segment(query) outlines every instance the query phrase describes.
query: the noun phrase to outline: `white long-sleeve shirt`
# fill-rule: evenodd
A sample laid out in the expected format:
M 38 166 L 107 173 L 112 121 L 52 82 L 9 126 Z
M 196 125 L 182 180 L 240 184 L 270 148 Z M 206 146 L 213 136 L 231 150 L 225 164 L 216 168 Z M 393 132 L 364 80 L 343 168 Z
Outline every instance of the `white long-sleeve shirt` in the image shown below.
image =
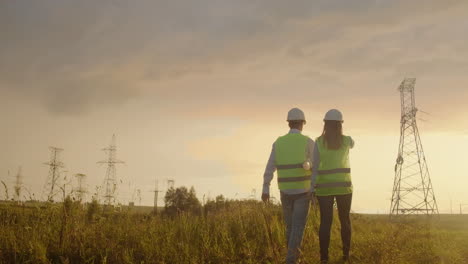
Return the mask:
M 262 192 L 265 194 L 269 194 L 271 182 L 274 176 L 274 172 L 276 171 L 275 146 L 275 144 L 273 144 L 271 153 L 267 163 L 266 168 L 264 173 L 263 190 Z M 313 140 L 309 138 L 305 151 L 307 159 L 311 164 L 313 160 L 313 150 L 315 144 Z M 283 193 L 290 194 L 297 194 L 307 192 L 311 189 L 293 189 L 291 190 L 282 190 Z M 301 133 L 301 131 L 297 129 L 291 129 L 288 133 Z M 311 179 L 312 181 L 312 174 Z

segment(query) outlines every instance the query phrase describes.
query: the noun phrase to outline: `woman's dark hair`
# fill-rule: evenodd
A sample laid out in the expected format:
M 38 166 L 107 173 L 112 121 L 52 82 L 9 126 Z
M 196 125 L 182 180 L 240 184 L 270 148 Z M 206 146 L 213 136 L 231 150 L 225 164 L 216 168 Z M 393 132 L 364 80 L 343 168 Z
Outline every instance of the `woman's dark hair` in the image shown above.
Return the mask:
M 333 150 L 339 149 L 342 145 L 343 141 L 342 132 L 342 122 L 340 121 L 326 120 L 324 122 L 324 126 L 322 135 L 325 141 L 326 145 L 328 149 L 335 149 Z

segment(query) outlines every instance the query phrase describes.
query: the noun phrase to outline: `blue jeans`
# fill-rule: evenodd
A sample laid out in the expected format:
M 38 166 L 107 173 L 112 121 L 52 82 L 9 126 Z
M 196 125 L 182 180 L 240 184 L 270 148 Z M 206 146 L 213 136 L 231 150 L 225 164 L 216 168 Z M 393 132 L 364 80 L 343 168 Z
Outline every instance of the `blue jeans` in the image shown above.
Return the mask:
M 309 210 L 310 201 L 310 197 L 307 192 L 302 194 L 288 195 L 281 192 L 281 200 L 283 212 L 284 219 L 286 226 L 286 233 L 288 253 L 287 252 L 286 263 L 288 264 L 292 264 L 296 263 L 299 257 L 300 249 L 301 244 Z

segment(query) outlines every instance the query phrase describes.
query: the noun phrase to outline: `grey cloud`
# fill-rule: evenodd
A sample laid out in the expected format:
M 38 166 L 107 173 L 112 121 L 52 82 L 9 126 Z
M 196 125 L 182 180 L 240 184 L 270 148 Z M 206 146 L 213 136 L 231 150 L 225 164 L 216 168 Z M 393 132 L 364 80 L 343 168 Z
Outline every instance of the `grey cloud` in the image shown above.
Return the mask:
M 271 2 L 271 6 L 281 8 L 276 11 L 270 8 L 262 9 L 263 5 L 260 1 L 238 3 L 217 1 L 142 1 L 138 2 L 118 1 L 45 1 L 30 3 L 14 1 L 0 3 L 0 31 L 5 32 L 0 48 L 0 90 L 17 91 L 20 95 L 43 99 L 49 110 L 56 112 L 75 113 L 92 106 L 101 100 L 109 103 L 123 101 L 135 93 L 122 91 L 135 89 L 132 84 L 144 79 L 176 78 L 190 72 L 207 72 L 206 68 L 200 70 L 194 65 L 214 60 L 229 46 L 245 38 L 256 37 L 258 32 L 268 31 L 282 23 L 282 18 L 276 20 L 276 16 L 293 17 L 304 13 L 304 9 L 290 9 L 280 1 Z M 97 71 L 106 71 L 107 79 L 111 80 L 126 72 L 125 66 L 132 62 L 136 64 L 136 73 L 128 78 L 127 83 L 121 84 L 109 84 L 100 77 L 82 77 L 90 72 Z M 99 94 L 106 94 L 106 96 L 95 98 Z M 308 1 L 302 1 L 301 5 L 305 5 Z M 106 101 L 113 96 L 115 100 Z
M 54 113 L 80 113 L 98 106 L 120 104 L 140 94 L 139 81 L 155 81 L 152 90 L 158 93 L 158 81 L 179 79 L 189 74 L 211 74 L 220 66 L 229 70 L 230 65 L 256 61 L 264 57 L 285 57 L 288 63 L 308 65 L 312 74 L 288 84 L 281 83 L 269 88 L 272 97 L 279 92 L 310 84 L 311 79 L 328 88 L 324 93 L 337 93 L 346 83 L 346 77 L 360 72 L 381 71 L 387 78 L 400 75 L 421 61 L 424 55 L 428 61 L 435 53 L 446 64 L 448 73 L 453 66 L 463 70 L 467 64 L 463 61 L 454 64 L 453 58 L 444 58 L 452 44 L 461 53 L 468 54 L 463 33 L 466 23 L 464 13 L 456 10 L 466 10 L 466 5 L 461 1 L 376 1 L 367 0 L 351 1 L 313 1 L 305 0 L 290 2 L 281 0 L 267 1 L 256 0 L 228 1 L 209 0 L 191 1 L 57 1 L 50 0 L 38 2 L 4 1 L 0 4 L 0 31 L 5 33 L 0 46 L 0 89 L 33 98 L 38 98 Z M 232 100 L 248 96 L 251 103 L 270 94 L 246 87 L 222 92 L 212 88 L 201 89 L 197 92 L 202 100 L 208 93 L 216 99 Z M 320 92 L 320 85 L 315 89 L 309 89 L 307 96 Z M 300 99 L 302 95 L 291 95 L 292 99 Z
M 48 89 L 43 98 L 48 107 L 48 110 L 54 113 L 65 114 L 81 114 L 92 110 L 96 107 L 110 106 L 125 103 L 128 98 L 131 98 L 138 95 L 138 89 L 128 89 L 132 85 L 128 83 L 119 83 L 112 80 L 94 78 L 90 80 L 79 80 L 75 79 L 63 80 L 55 83 L 55 85 L 52 89 Z

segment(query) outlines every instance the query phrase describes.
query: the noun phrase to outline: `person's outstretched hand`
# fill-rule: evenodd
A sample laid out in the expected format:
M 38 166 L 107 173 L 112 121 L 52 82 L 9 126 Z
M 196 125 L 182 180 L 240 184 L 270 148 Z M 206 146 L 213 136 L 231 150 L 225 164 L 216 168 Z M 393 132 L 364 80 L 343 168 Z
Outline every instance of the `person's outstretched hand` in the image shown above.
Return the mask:
M 262 193 L 262 194 L 261 198 L 263 202 L 268 202 L 270 198 L 270 195 L 267 193 Z

